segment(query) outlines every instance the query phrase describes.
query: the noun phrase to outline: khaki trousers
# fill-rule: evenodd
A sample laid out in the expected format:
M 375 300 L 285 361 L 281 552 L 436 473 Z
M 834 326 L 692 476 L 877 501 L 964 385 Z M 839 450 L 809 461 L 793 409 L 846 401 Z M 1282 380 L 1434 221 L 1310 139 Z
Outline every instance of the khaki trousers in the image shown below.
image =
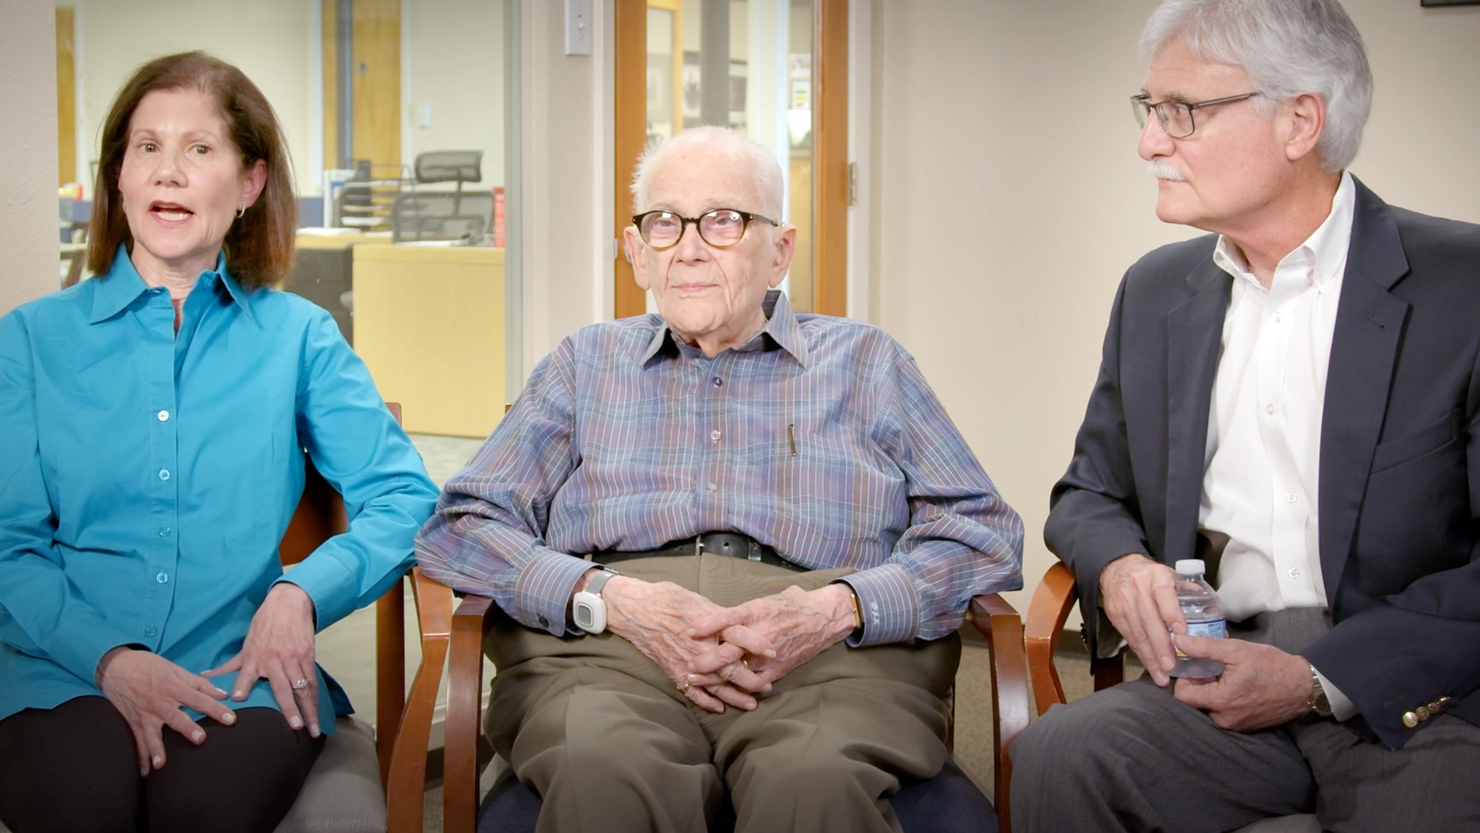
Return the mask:
M 582 831 L 706 831 L 728 788 L 737 818 L 736 831 L 900 831 L 888 799 L 905 780 L 933 778 L 944 765 L 949 693 L 960 656 L 959 638 L 856 649 L 838 643 L 779 681 L 751 713 L 728 707 L 722 715 L 705 712 L 683 697 L 659 667 L 615 634 L 557 639 L 500 615 L 484 646 L 498 669 L 484 729 L 519 778 L 542 795 L 539 833 Z M 723 555 L 633 559 L 617 566 L 622 573 L 650 581 L 672 581 L 727 607 L 777 592 L 793 584 L 812 590 L 852 571 L 843 569 L 801 573 Z

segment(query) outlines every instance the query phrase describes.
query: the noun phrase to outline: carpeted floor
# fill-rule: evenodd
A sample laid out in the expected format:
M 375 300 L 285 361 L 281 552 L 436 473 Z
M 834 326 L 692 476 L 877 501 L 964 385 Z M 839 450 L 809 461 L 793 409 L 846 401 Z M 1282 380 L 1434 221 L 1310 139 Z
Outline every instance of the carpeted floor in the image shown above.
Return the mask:
M 993 768 L 992 755 L 993 742 L 988 651 L 979 645 L 967 643 L 957 677 L 957 695 L 955 745 L 955 757 L 989 797 L 992 793 Z M 1092 690 L 1092 680 L 1088 671 L 1088 661 L 1085 657 L 1059 656 L 1056 662 L 1067 699 L 1073 700 L 1086 695 Z M 442 789 L 438 783 L 428 787 L 425 803 L 424 826 L 425 833 L 441 833 L 443 828 Z M 1140 672 L 1127 668 L 1127 677 Z

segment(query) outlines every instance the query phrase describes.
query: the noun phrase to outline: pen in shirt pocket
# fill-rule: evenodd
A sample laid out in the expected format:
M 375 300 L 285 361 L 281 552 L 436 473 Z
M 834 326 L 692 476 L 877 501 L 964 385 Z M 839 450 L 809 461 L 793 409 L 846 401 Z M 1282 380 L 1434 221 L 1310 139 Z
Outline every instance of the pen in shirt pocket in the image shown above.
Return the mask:
M 791 454 L 794 458 L 798 456 L 794 433 L 794 424 L 788 424 L 788 441 Z

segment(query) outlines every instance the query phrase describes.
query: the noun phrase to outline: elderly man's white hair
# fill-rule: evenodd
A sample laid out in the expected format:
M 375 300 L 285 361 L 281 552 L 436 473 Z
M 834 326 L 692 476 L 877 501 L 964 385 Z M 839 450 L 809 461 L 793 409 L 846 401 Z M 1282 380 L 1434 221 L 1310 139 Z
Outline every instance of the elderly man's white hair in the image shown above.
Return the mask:
M 634 200 L 634 213 L 646 212 L 648 187 L 652 173 L 669 154 L 677 150 L 699 146 L 711 147 L 740 160 L 756 179 L 757 191 L 763 204 L 759 206 L 726 206 L 743 210 L 754 210 L 779 222 L 782 217 L 783 179 L 779 163 L 766 147 L 736 131 L 718 126 L 700 126 L 683 131 L 665 142 L 650 145 L 639 160 L 631 188 Z
M 1373 82 L 1361 36 L 1338 0 L 1165 0 L 1148 19 L 1140 43 L 1142 54 L 1153 57 L 1164 45 L 1183 38 L 1192 54 L 1201 60 L 1242 66 L 1263 96 L 1253 100 L 1267 116 L 1277 103 L 1309 92 L 1321 96 L 1327 109 L 1327 122 L 1317 148 L 1323 168 L 1332 173 L 1345 169 L 1356 156 L 1371 105 Z

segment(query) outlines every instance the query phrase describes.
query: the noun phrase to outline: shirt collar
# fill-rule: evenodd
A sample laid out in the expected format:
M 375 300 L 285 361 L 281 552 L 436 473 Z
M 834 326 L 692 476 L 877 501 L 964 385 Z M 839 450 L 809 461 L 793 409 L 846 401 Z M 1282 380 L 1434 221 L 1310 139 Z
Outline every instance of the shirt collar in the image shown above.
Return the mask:
M 809 355 L 797 320 L 790 307 L 788 297 L 778 290 L 769 290 L 763 300 L 762 306 L 768 322 L 756 337 L 740 348 L 735 348 L 740 352 L 758 349 L 766 337 L 788 353 L 805 368 L 809 360 Z M 650 314 L 650 320 L 655 326 L 654 335 L 640 361 L 644 366 L 655 356 L 659 354 L 670 341 L 677 346 L 681 340 L 671 331 L 666 321 L 656 314 Z
M 92 279 L 97 281 L 89 323 L 98 323 L 113 317 L 124 310 L 149 289 L 133 265 L 125 244 L 120 243 L 108 274 Z M 197 282 L 197 287 L 202 283 L 209 287 L 219 282 L 233 302 L 239 306 L 248 320 L 255 322 L 250 306 L 248 294 L 228 271 L 224 251 L 218 255 L 215 270 L 203 272 Z
M 1333 198 L 1330 213 L 1320 226 L 1298 247 L 1283 258 L 1278 266 L 1282 266 L 1296 258 L 1306 259 L 1313 267 L 1309 271 L 1311 283 L 1319 290 L 1325 290 L 1330 283 L 1338 278 L 1347 258 L 1355 209 L 1355 185 L 1350 172 L 1343 172 L 1338 189 Z M 1237 278 L 1241 278 L 1263 288 L 1248 266 L 1241 252 L 1221 234 L 1214 250 L 1214 261 L 1220 268 Z

